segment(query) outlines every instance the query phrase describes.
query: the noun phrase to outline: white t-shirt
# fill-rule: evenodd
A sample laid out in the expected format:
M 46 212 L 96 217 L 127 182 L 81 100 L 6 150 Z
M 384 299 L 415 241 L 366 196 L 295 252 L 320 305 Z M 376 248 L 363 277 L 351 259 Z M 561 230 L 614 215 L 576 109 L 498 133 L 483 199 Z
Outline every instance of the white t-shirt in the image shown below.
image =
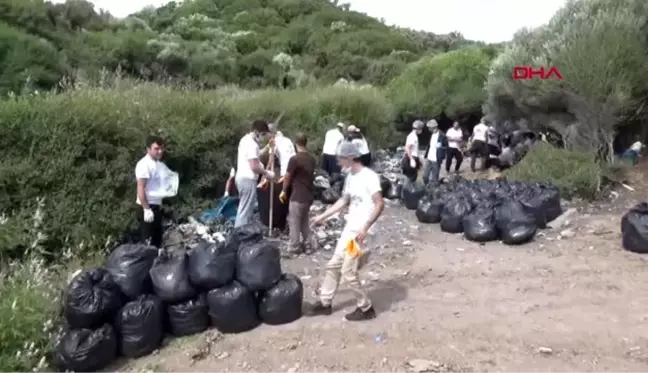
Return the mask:
M 365 138 L 360 138 L 356 139 L 353 139 L 351 142 L 357 146 L 361 155 L 365 155 L 370 153 L 369 147 L 367 142 Z
M 437 150 L 440 146 L 439 141 L 439 132 L 436 132 L 432 134 L 429 147 L 427 158 L 429 160 L 435 162 L 437 161 Z
M 463 133 L 461 129 L 449 128 L 446 133 L 446 136 L 448 140 L 448 145 L 450 148 L 459 149 L 461 144 L 463 140 Z
M 249 160 L 259 159 L 260 153 L 259 145 L 258 144 L 253 137 L 252 133 L 249 133 L 244 136 L 241 139 L 238 146 L 236 179 L 250 179 L 255 180 L 259 177 L 252 169 L 249 164 Z
M 411 155 L 414 157 L 418 157 L 419 153 L 419 144 L 418 135 L 416 131 L 412 131 L 407 137 L 405 147 L 406 149 L 412 146 L 412 150 Z
M 366 224 L 375 208 L 372 196 L 376 193 L 381 193 L 382 189 L 380 183 L 380 179 L 377 173 L 364 166 L 361 170 L 354 174 L 350 173 L 346 177 L 343 191 L 343 195 L 348 195 L 349 199 L 349 212 L 346 218 L 346 224 L 344 230 L 347 233 L 358 233 Z
M 281 166 L 280 171 L 280 176 L 286 176 L 289 161 L 296 153 L 294 145 L 290 139 L 286 137 L 279 133 L 275 137 L 275 147 L 279 160 Z
M 473 141 L 479 141 L 486 142 L 487 140 L 487 135 L 489 130 L 488 126 L 482 123 L 478 123 L 474 128 L 473 131 Z
M 160 172 L 161 168 L 165 167 L 160 161 L 156 160 L 148 155 L 146 155 L 137 162 L 135 169 L 135 173 L 136 179 L 147 179 L 145 190 L 146 198 L 149 205 L 161 205 L 162 201 L 162 198 L 153 196 L 150 194 L 160 192 L 163 187 L 162 182 L 162 176 Z M 137 196 L 136 203 L 141 206 L 141 202 Z
M 339 129 L 335 128 L 330 130 L 326 132 L 324 144 L 323 149 L 323 154 L 330 155 L 336 155 L 338 147 L 344 139 L 344 135 Z

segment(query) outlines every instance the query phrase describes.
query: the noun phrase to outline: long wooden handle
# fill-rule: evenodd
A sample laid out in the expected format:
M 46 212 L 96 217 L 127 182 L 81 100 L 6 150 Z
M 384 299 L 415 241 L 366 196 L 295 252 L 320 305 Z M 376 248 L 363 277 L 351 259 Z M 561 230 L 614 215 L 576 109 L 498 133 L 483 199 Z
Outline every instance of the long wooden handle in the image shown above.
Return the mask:
M 274 180 L 270 180 L 269 209 L 269 237 L 272 237 L 273 233 L 273 212 L 274 190 L 274 184 L 275 184 Z M 269 158 L 268 164 L 269 170 L 274 171 L 274 150 L 275 152 L 274 146 L 270 148 L 269 154 L 270 160 Z

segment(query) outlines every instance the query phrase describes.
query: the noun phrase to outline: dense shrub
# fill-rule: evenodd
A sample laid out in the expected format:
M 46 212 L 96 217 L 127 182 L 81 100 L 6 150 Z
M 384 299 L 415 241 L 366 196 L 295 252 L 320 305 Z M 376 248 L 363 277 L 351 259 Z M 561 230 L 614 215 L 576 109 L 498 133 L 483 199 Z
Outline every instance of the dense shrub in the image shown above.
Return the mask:
M 586 198 L 594 198 L 599 190 L 604 171 L 592 156 L 572 151 L 554 147 L 548 143 L 538 142 L 518 164 L 505 172 L 506 178 L 533 183 L 550 183 L 556 185 L 559 189 L 563 198 L 579 197 Z
M 386 98 L 372 88 L 331 87 L 317 90 L 205 91 L 176 90 L 153 85 L 141 85 L 122 89 L 79 89 L 65 94 L 22 97 L 0 104 L 0 148 L 4 149 L 0 167 L 0 211 L 9 215 L 8 221 L 0 225 L 0 255 L 17 256 L 33 244 L 33 225 L 38 224 L 43 234 L 38 245 L 53 255 L 64 247 L 75 247 L 83 241 L 85 247 L 95 248 L 104 244 L 109 235 L 116 238 L 133 226 L 135 192 L 134 165 L 144 153 L 146 135 L 159 132 L 169 139 L 167 164 L 181 174 L 181 189 L 178 197 L 170 201 L 177 216 L 183 216 L 207 205 L 222 192 L 222 185 L 235 158 L 238 138 L 247 131 L 249 123 L 256 118 L 274 119 L 283 113 L 280 128 L 289 135 L 300 129 L 313 137 L 313 150 L 318 150 L 325 130 L 338 120 L 359 125 L 375 145 L 384 145 L 389 136 L 392 109 Z M 42 216 L 33 217 L 31 213 L 40 197 Z

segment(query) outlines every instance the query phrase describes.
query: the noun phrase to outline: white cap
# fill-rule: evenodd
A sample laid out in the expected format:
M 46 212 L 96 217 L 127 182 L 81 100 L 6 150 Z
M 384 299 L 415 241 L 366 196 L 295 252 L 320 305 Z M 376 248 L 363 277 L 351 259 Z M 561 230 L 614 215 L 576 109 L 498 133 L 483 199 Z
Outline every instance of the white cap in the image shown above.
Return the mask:
M 358 128 L 354 125 L 350 125 L 347 129 L 348 132 L 360 132 L 359 128 Z
M 337 126 L 343 129 L 345 128 L 345 124 L 341 122 L 339 122 L 338 121 Z
M 427 127 L 430 128 L 436 128 L 438 127 L 438 123 L 435 119 L 431 119 L 431 120 L 427 122 Z
M 424 124 L 421 120 L 417 120 L 413 122 L 412 127 L 414 129 L 418 130 L 423 128 Z

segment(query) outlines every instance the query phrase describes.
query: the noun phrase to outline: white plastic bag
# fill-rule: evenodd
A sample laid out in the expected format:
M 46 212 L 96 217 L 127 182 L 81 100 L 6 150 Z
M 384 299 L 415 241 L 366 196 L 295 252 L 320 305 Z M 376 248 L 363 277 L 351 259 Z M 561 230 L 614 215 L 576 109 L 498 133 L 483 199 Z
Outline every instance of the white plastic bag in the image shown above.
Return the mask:
M 178 173 L 170 170 L 165 164 L 160 162 L 157 170 L 160 175 L 160 189 L 152 192 L 149 194 L 153 197 L 160 198 L 164 198 L 173 197 L 177 195 L 179 186 L 179 177 Z

